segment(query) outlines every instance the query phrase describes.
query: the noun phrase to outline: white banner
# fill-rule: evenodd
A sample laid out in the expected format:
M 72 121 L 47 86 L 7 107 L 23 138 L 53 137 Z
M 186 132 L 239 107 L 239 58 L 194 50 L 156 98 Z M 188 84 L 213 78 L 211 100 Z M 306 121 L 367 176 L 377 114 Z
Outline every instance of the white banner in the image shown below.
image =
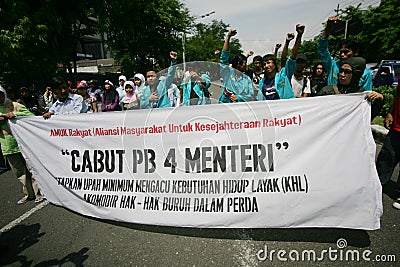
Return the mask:
M 370 107 L 363 94 L 354 94 L 300 99 L 197 106 L 62 116 L 53 116 L 48 120 L 38 117 L 26 117 L 11 121 L 10 126 L 46 198 L 52 203 L 60 205 L 82 214 L 99 218 L 135 223 L 172 226 L 197 227 L 265 228 L 270 227 L 336 227 L 373 230 L 379 228 L 382 211 L 381 188 L 375 167 L 375 146 L 370 127 Z

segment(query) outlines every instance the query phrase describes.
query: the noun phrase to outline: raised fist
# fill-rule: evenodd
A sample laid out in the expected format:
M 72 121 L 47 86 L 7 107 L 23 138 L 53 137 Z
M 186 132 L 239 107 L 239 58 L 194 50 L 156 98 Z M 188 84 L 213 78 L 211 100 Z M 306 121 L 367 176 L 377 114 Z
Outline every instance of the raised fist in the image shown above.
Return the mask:
M 173 51 L 170 51 L 170 57 L 172 61 L 176 61 L 177 59 L 177 52 Z
M 336 16 L 330 16 L 327 21 L 327 23 L 326 27 L 330 28 L 335 24 L 338 22 L 339 18 Z
M 247 54 L 247 57 L 250 57 L 254 55 L 254 51 L 250 50 Z
M 237 33 L 238 32 L 234 29 L 230 29 L 228 33 L 228 36 L 231 37 L 236 35 Z
M 288 33 L 286 36 L 286 40 L 289 41 L 293 40 L 295 36 L 295 34 L 293 33 Z
M 301 24 L 297 24 L 296 26 L 296 30 L 298 34 L 303 34 L 305 29 L 305 25 Z

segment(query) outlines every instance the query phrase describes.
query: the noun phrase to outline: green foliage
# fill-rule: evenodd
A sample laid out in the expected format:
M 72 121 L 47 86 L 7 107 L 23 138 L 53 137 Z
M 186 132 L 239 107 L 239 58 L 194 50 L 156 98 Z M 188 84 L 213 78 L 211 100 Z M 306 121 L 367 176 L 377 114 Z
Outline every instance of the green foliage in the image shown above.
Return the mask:
M 349 37 L 359 39 L 363 45 L 363 51 L 362 56 L 369 62 L 379 62 L 384 59 L 399 59 L 400 43 L 399 35 L 400 37 L 400 6 L 398 0 L 382 0 L 378 7 L 371 7 L 364 11 L 359 9 L 359 7 L 353 7 L 351 6 L 342 11 L 343 13 L 340 19 L 349 19 L 356 18 L 361 20 L 363 24 L 363 28 L 360 34 Z M 340 40 L 345 37 L 340 36 Z
M 97 32 L 89 23 L 89 12 L 92 1 L 85 1 L 71 0 L 67 1 L 49 0 L 34 1 L 26 0 L 19 0 L 17 1 L 6 1 L 1 3 L 0 10 L 0 23 L 1 27 L 0 36 L 0 55 L 1 59 L 0 66 L 0 73 L 2 82 L 12 81 L 27 85 L 33 83 L 43 77 L 48 77 L 54 75 L 57 68 L 57 63 L 62 63 L 70 66 L 70 62 L 76 60 L 76 47 L 78 39 L 85 34 L 93 34 Z
M 174 50 L 179 52 L 182 45 L 181 43 L 180 34 L 184 32 L 191 23 L 191 18 L 187 9 L 177 0 L 155 0 L 151 1 L 143 0 L 122 1 L 110 0 L 103 1 L 96 0 L 95 10 L 98 15 L 100 28 L 107 33 L 109 45 L 112 49 L 114 59 L 120 62 L 124 68 L 124 72 L 130 75 L 135 72 L 143 72 L 158 65 L 166 68 L 169 64 L 169 51 Z
M 317 42 L 318 38 L 313 39 L 315 40 L 307 40 L 303 42 L 299 50 L 299 53 L 305 54 L 307 57 L 307 67 L 312 67 L 314 63 L 318 62 L 321 60 L 316 52 L 317 50 Z
M 215 57 L 214 54 L 215 50 L 221 50 L 225 39 L 226 34 L 229 29 L 229 25 L 224 23 L 221 21 L 213 20 L 211 24 L 208 25 L 200 23 L 195 25 L 195 29 L 194 34 L 187 38 L 186 47 L 187 61 L 215 61 Z M 241 46 L 239 40 L 233 37 L 230 42 L 230 50 L 232 58 L 235 54 L 242 53 Z
M 386 117 L 386 115 L 389 111 L 394 98 L 396 92 L 396 88 L 395 87 L 387 86 L 383 86 L 379 87 L 376 87 L 372 89 L 382 94 L 384 97 L 384 104 L 379 114 L 380 116 L 385 117 Z

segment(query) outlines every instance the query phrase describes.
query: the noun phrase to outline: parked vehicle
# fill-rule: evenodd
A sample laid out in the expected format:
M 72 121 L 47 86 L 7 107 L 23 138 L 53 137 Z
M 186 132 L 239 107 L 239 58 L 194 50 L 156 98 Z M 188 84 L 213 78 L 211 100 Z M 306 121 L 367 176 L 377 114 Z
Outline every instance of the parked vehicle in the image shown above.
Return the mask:
M 376 87 L 389 85 L 390 86 L 397 86 L 398 82 L 398 78 L 400 75 L 400 60 L 382 60 L 380 65 L 373 80 L 373 85 Z

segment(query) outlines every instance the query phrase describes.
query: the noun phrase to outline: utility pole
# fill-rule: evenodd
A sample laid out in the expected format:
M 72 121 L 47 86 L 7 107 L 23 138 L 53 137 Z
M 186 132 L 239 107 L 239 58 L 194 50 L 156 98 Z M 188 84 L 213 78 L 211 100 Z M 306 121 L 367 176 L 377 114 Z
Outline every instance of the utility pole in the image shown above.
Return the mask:
M 336 9 L 333 10 L 336 12 L 336 16 L 339 16 L 339 10 L 340 12 L 339 5 L 340 4 L 338 4 Z
M 186 61 L 185 57 L 186 51 L 185 52 L 186 42 L 186 34 L 184 31 L 182 34 L 182 48 L 183 66 L 183 71 L 185 74 L 186 70 Z M 203 15 L 198 15 L 194 17 L 194 20 L 196 20 L 204 18 L 213 14 L 215 14 L 215 11 L 212 11 Z

